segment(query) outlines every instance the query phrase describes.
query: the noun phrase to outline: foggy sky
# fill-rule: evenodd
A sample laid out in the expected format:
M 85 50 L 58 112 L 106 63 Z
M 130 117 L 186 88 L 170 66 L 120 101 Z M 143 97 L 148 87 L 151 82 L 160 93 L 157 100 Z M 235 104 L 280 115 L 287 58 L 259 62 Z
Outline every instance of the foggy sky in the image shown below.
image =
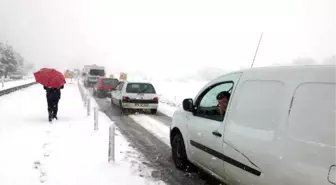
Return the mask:
M 286 64 L 298 58 L 311 58 L 319 62 L 336 54 L 336 0 L 283 0 L 279 1 L 265 0 L 202 0 L 172 0 L 168 1 L 152 0 L 124 0 L 120 1 L 112 0 L 59 0 L 55 1 L 41 0 L 0 0 L 0 41 L 10 43 L 28 61 L 33 63 L 39 67 L 54 67 L 62 69 L 71 68 L 80 68 L 85 64 L 94 64 L 105 65 L 110 72 L 129 71 L 139 71 L 156 75 L 181 75 L 185 70 L 194 71 L 206 67 L 219 67 L 227 70 L 238 69 L 244 66 L 250 66 L 262 30 L 264 35 L 256 61 L 255 66 L 267 66 L 275 63 Z

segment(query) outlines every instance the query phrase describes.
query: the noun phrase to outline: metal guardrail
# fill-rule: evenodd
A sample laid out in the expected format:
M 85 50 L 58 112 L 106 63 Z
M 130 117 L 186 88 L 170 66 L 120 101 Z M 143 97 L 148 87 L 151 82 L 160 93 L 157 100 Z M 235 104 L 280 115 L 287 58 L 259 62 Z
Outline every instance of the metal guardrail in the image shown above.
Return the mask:
M 77 82 L 80 93 L 82 98 L 83 102 L 85 102 L 87 97 L 86 96 L 87 93 L 85 89 L 82 85 L 79 79 L 78 78 Z
M 21 89 L 26 88 L 32 85 L 37 84 L 36 82 L 32 82 L 27 84 L 26 84 L 10 88 L 4 90 L 0 90 L 0 96 L 2 96 L 13 92 Z

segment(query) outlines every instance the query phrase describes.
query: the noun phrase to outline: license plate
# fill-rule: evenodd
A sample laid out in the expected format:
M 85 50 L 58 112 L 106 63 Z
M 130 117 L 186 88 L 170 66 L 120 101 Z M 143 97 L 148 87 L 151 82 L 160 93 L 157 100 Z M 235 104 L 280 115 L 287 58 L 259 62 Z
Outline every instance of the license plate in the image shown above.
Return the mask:
M 146 104 L 135 104 L 135 106 L 140 107 L 148 107 L 150 105 Z
M 139 95 L 135 98 L 138 99 L 143 99 L 144 94 L 137 94 Z

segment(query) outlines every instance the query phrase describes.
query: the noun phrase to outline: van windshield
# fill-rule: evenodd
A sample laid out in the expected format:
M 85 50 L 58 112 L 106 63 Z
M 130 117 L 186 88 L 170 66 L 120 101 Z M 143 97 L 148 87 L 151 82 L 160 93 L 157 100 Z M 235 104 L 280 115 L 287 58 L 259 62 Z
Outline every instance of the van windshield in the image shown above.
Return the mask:
M 90 75 L 97 76 L 105 76 L 105 71 L 102 69 L 91 69 L 89 72 Z
M 108 79 L 103 79 L 103 84 L 112 85 L 118 84 L 119 80 L 118 82 L 118 79 L 106 78 Z
M 128 85 L 127 83 L 126 92 L 129 93 L 146 93 L 151 94 L 156 93 L 156 92 L 153 86 L 151 85 L 153 84 L 145 83 L 129 83 Z

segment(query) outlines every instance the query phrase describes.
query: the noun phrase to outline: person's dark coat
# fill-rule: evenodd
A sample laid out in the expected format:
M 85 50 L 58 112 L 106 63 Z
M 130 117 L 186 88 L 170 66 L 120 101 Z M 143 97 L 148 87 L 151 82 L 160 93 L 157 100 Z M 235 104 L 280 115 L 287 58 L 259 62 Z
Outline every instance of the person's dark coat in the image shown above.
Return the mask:
M 57 118 L 58 106 L 59 101 L 61 97 L 61 89 L 62 89 L 65 87 L 63 86 L 59 88 L 49 88 L 44 86 L 44 88 L 46 91 L 47 102 L 48 106 L 49 120 L 50 121 L 54 118 L 58 119 Z
M 44 89 L 46 90 L 46 95 L 47 99 L 52 100 L 59 100 L 61 97 L 61 89 L 62 89 L 65 87 L 63 86 L 59 88 L 49 88 L 45 86 L 44 85 Z

